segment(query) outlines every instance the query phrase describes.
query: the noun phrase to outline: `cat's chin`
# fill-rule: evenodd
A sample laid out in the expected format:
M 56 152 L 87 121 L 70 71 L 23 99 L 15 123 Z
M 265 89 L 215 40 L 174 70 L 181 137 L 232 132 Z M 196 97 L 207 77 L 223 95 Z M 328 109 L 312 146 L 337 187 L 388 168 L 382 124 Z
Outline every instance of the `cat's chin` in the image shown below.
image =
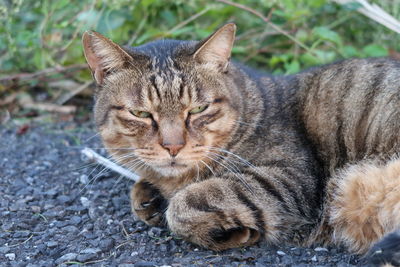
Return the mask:
M 157 166 L 153 167 L 154 170 L 162 176 L 169 177 L 181 176 L 186 173 L 190 171 L 190 167 L 186 165 L 180 164 L 178 165 L 173 165 Z

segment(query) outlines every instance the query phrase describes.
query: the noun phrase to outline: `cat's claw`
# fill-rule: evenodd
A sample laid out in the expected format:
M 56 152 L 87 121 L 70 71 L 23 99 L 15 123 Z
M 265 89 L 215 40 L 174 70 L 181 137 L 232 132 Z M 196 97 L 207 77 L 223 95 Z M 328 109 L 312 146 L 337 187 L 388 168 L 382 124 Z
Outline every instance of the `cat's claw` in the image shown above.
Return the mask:
M 131 194 L 131 203 L 133 212 L 137 215 L 138 218 L 142 220 L 146 223 L 150 225 L 156 225 L 160 226 L 166 220 L 163 220 L 165 211 L 168 204 L 167 200 L 161 195 L 159 190 L 153 185 L 145 181 L 140 181 L 132 187 Z
M 147 218 L 145 219 L 148 221 L 154 218 L 158 215 L 160 214 L 160 212 L 156 212 L 154 213 Z

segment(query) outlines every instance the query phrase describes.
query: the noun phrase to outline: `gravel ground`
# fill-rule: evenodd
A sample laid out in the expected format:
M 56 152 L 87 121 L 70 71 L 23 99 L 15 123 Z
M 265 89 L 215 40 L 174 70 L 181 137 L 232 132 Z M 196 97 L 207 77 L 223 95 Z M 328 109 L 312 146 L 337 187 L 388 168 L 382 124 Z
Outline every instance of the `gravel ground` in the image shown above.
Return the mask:
M 91 125 L 78 126 L 71 123 L 59 123 L 32 126 L 23 134 L 21 128 L 10 125 L 0 126 L 0 266 L 78 266 L 78 265 L 127 267 L 132 266 L 326 266 L 365 266 L 358 257 L 347 254 L 340 248 L 321 248 L 271 247 L 264 243 L 251 247 L 230 250 L 218 253 L 200 248 L 171 235 L 167 229 L 149 227 L 133 218 L 130 211 L 128 192 L 133 182 L 126 179 L 119 179 L 117 174 L 103 170 L 84 161 L 79 150 L 85 146 L 97 148 L 101 145 Z

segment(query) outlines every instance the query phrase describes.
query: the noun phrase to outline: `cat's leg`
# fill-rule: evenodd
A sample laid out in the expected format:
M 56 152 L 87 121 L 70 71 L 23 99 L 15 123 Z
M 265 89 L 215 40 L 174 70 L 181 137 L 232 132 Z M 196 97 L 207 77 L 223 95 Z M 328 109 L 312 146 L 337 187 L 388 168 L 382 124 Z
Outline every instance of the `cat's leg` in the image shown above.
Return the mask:
M 376 257 L 380 253 L 377 248 L 381 247 L 386 250 L 384 253 L 386 262 L 400 263 L 400 238 L 397 234 L 394 239 L 390 233 L 399 229 L 400 225 L 400 159 L 394 159 L 388 162 L 369 161 L 348 167 L 332 178 L 328 186 L 327 221 L 333 231 L 332 238 L 337 242 L 346 244 L 353 252 L 364 253 L 371 249 L 370 253 Z M 373 244 L 377 245 L 372 249 Z
M 268 203 L 268 196 L 258 191 L 251 192 L 241 184 L 230 179 L 216 178 L 212 178 L 204 181 L 192 184 L 183 189 L 170 199 L 169 206 L 166 213 L 167 222 L 170 229 L 177 234 L 192 242 L 207 248 L 218 250 L 222 250 L 230 248 L 251 245 L 258 241 L 262 236 L 266 236 L 268 240 L 274 243 L 281 237 L 280 229 L 282 223 L 282 219 L 279 215 L 279 208 L 276 202 L 272 202 Z
M 168 205 L 168 201 L 163 197 L 159 189 L 154 185 L 145 179 L 141 179 L 133 185 L 130 195 L 131 199 L 131 205 L 133 213 L 140 219 L 146 223 L 150 225 L 159 226 L 165 225 L 165 220 L 164 218 L 166 209 Z

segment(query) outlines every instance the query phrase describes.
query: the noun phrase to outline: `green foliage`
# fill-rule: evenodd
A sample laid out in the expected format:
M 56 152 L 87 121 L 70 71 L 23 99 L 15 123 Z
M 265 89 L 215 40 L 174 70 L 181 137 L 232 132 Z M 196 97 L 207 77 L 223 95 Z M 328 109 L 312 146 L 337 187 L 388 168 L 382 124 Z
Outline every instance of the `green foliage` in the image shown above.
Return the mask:
M 33 72 L 49 67 L 70 65 L 84 62 L 80 38 L 83 32 L 90 29 L 98 31 L 116 42 L 135 46 L 154 40 L 163 38 L 190 39 L 201 39 L 209 35 L 219 26 L 230 21 L 235 21 L 238 26 L 238 38 L 233 52 L 235 58 L 260 68 L 278 73 L 294 73 L 306 67 L 333 61 L 341 58 L 354 57 L 384 56 L 388 54 L 389 49 L 400 50 L 400 39 L 398 35 L 355 11 L 359 6 L 353 3 L 342 7 L 327 0 L 282 0 L 260 1 L 240 0 L 234 2 L 245 5 L 261 13 L 277 26 L 289 33 L 291 39 L 275 30 L 257 16 L 242 9 L 215 1 L 197 0 L 177 0 L 173 1 L 151 0 L 113 0 L 109 1 L 89 0 L 76 1 L 62 0 L 40 0 L 36 1 L 24 0 L 0 0 L 0 30 L 0 70 L 4 73 Z M 390 0 L 381 0 L 378 4 L 395 16 L 400 16 L 400 4 Z M 86 71 L 74 78 L 83 80 L 88 79 L 88 75 Z

